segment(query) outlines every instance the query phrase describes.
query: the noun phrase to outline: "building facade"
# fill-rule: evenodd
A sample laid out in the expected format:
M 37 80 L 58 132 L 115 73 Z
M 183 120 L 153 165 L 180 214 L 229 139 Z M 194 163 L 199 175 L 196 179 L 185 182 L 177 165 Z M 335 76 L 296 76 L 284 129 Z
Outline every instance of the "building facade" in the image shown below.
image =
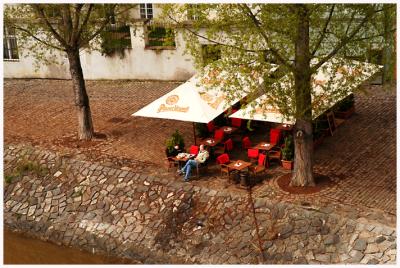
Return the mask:
M 162 8 L 156 4 L 141 4 L 130 13 L 134 22 L 127 25 L 118 25 L 113 29 L 108 29 L 111 34 L 104 37 L 116 41 L 125 41 L 119 43 L 118 51 L 112 51 L 85 50 L 81 52 L 81 62 L 85 79 L 126 79 L 161 80 L 175 80 L 184 81 L 191 77 L 195 72 L 192 56 L 185 54 L 185 44 L 182 31 L 176 30 L 174 31 L 154 26 L 149 31 L 149 21 L 160 14 Z M 70 79 L 68 60 L 61 51 L 48 56 L 57 58 L 56 60 L 63 64 L 43 64 L 36 66 L 34 57 L 24 55 L 24 51 L 18 50 L 18 41 L 14 31 L 5 27 L 3 41 L 4 55 L 3 69 L 5 78 L 41 78 Z
M 186 43 L 184 39 L 183 29 L 170 29 L 154 24 L 152 19 L 158 17 L 162 10 L 162 4 L 142 3 L 131 10 L 129 16 L 130 23 L 126 24 L 113 23 L 100 37 L 102 46 L 100 50 L 82 50 L 81 55 L 81 63 L 85 79 L 129 79 L 152 80 L 173 80 L 184 81 L 188 79 L 195 73 L 194 60 L 190 54 L 185 53 Z M 18 45 L 18 37 L 13 29 L 4 27 L 3 46 L 4 50 L 3 61 L 4 78 L 43 78 L 70 79 L 69 66 L 65 53 L 59 52 L 49 54 L 48 57 L 55 58 L 55 62 L 59 62 L 63 64 L 35 64 L 35 58 L 26 54 Z M 379 65 L 382 61 L 382 47 L 375 47 L 371 44 L 368 60 Z M 214 60 L 222 55 L 213 55 L 212 50 L 203 49 L 203 61 L 207 63 L 206 58 Z M 203 47 L 213 46 L 202 38 Z M 326 42 L 326 51 L 330 52 L 330 42 Z M 355 53 L 359 55 L 364 54 L 364 48 L 360 48 L 360 52 Z M 188 21 L 196 19 L 188 14 Z M 353 57 L 359 60 L 366 60 L 359 57 Z M 353 55 L 344 55 L 348 57 Z

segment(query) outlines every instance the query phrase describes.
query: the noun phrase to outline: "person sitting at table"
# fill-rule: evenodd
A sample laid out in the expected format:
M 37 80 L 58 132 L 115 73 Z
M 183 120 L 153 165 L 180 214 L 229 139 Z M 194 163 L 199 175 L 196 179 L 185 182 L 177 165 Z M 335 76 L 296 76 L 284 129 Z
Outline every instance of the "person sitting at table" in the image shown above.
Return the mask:
M 184 177 L 184 181 L 188 181 L 191 173 L 191 169 L 194 168 L 198 167 L 199 164 L 205 163 L 209 156 L 209 154 L 207 150 L 205 150 L 204 145 L 200 145 L 199 152 L 196 157 L 196 158 L 189 160 L 187 162 L 183 168 L 179 170 L 178 169 L 178 174 L 184 174 L 185 178 Z

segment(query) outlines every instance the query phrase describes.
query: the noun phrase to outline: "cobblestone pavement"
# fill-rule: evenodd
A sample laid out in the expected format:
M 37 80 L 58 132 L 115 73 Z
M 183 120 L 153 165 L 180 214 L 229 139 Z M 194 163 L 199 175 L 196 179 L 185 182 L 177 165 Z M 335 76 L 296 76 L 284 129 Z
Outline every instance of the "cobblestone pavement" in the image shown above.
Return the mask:
M 99 163 L 77 160 L 58 153 L 22 145 L 5 145 L 5 174 L 13 174 L 16 169 L 25 171 L 21 177 L 12 179 L 4 188 L 4 224 L 11 229 L 29 232 L 37 237 L 63 245 L 98 251 L 133 259 L 142 263 L 257 264 L 329 264 L 333 263 L 392 264 L 396 263 L 396 229 L 384 224 L 371 221 L 354 211 L 356 215 L 354 220 L 339 211 L 340 215 L 330 207 L 299 206 L 267 198 L 253 198 L 251 194 L 212 189 L 182 182 L 122 169 L 103 166 Z
M 285 194 L 276 183 L 276 177 L 267 184 L 256 190 L 261 194 L 271 186 L 276 190 L 273 194 L 278 198 L 300 202 L 319 202 L 343 204 L 360 208 L 377 208 L 396 215 L 396 96 L 389 92 L 382 92 L 381 87 L 375 86 L 368 91 L 368 95 L 360 94 L 356 95 L 356 113 L 347 121 L 337 129 L 333 136 L 325 139 L 323 144 L 315 150 L 315 172 L 326 175 L 337 180 L 338 184 L 315 194 L 302 196 Z
M 73 109 L 72 93 L 70 81 L 56 80 L 4 80 L 4 125 L 6 143 L 24 142 L 35 144 L 86 159 L 97 160 L 107 166 L 128 166 L 134 170 L 171 177 L 160 165 L 164 165 L 163 160 L 164 141 L 176 129 L 180 130 L 188 144 L 192 142 L 191 123 L 169 120 L 130 117 L 130 115 L 163 94 L 176 87 L 179 83 L 167 82 L 108 81 L 87 81 L 96 131 L 105 134 L 107 139 L 98 138 L 88 144 L 82 144 L 74 141 L 76 119 Z M 284 192 L 277 186 L 276 180 L 278 175 L 285 172 L 279 168 L 274 168 L 268 172 L 263 183 L 256 186 L 253 193 L 257 196 L 262 196 L 299 203 L 342 204 L 366 210 L 383 210 L 394 215 L 396 211 L 396 161 L 395 141 L 396 125 L 395 121 L 396 97 L 394 93 L 383 92 L 379 86 L 373 86 L 368 90 L 369 95 L 357 94 L 356 99 L 356 114 L 342 126 L 317 149 L 315 156 L 317 172 L 337 179 L 338 185 L 311 195 L 291 195 Z M 244 192 L 228 183 L 226 179 L 218 177 L 215 172 L 191 182 L 196 186 L 230 190 L 236 192 Z

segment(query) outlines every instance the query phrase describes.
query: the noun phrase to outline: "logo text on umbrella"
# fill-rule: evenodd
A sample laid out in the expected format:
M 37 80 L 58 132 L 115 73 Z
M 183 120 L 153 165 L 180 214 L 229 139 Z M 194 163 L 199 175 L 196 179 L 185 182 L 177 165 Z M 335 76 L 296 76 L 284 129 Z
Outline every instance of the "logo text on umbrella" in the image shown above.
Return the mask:
M 168 96 L 165 102 L 167 103 L 165 104 L 161 104 L 158 109 L 157 113 L 164 112 L 169 112 L 167 111 L 176 112 L 181 112 L 186 113 L 189 109 L 189 107 L 181 107 L 175 104 L 179 101 L 179 96 L 177 95 L 170 95 L 172 96 Z

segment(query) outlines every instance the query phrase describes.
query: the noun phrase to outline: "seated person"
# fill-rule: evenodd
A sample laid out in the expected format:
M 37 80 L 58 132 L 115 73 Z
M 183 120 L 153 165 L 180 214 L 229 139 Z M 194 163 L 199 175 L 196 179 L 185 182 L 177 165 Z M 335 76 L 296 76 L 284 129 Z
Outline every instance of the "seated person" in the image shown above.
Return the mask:
M 184 167 L 180 170 L 178 170 L 179 175 L 180 174 L 184 174 L 185 176 L 184 181 L 188 181 L 190 176 L 191 170 L 192 168 L 196 168 L 199 164 L 205 163 L 209 156 L 209 154 L 207 150 L 205 150 L 204 145 L 200 145 L 199 152 L 195 159 L 188 160 Z

